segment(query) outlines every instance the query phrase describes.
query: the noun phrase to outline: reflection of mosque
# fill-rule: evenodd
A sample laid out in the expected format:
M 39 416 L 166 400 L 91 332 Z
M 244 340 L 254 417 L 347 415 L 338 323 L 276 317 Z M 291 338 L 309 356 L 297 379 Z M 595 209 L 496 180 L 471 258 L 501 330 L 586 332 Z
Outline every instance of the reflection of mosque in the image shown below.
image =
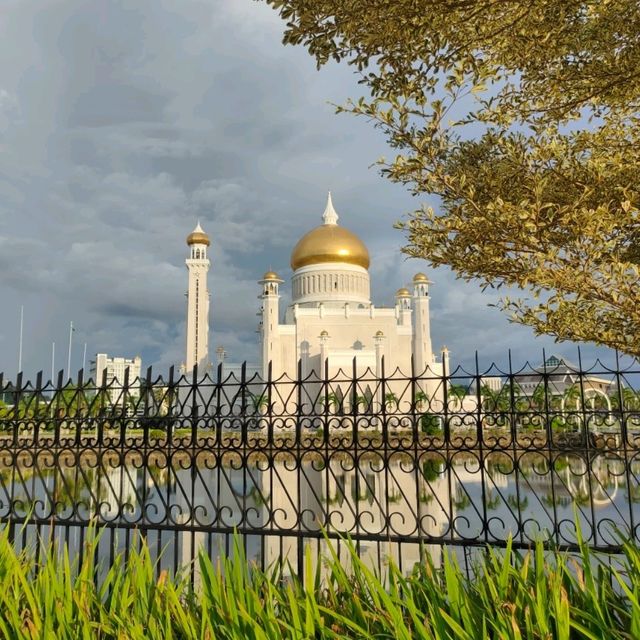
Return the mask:
M 440 545 L 465 533 L 471 534 L 481 526 L 464 496 L 475 502 L 485 486 L 488 501 L 492 491 L 501 491 L 504 500 L 514 493 L 513 478 L 500 464 L 487 466 L 485 473 L 468 461 L 446 467 L 443 460 L 421 459 L 417 469 L 408 457 L 392 457 L 385 465 L 380 457 L 361 458 L 357 469 L 351 457 L 335 455 L 327 465 L 318 457 L 311 457 L 299 467 L 284 452 L 271 468 L 264 459 L 243 467 L 238 464 L 208 466 L 204 458 L 197 467 L 182 468 L 175 460 L 172 468 L 132 465 L 106 466 L 86 479 L 90 484 L 74 489 L 74 500 L 84 500 L 88 514 L 98 511 L 103 521 L 138 523 L 148 527 L 174 525 L 176 530 L 163 533 L 163 545 L 171 545 L 167 556 L 188 564 L 201 547 L 213 557 L 230 552 L 234 527 L 243 533 L 247 558 L 268 567 L 282 558 L 295 567 L 305 544 L 310 543 L 313 551 L 327 552 L 322 534 L 348 534 L 358 541 L 359 554 L 373 568 L 388 557 L 407 571 L 420 559 L 420 539 L 437 566 L 440 561 Z M 613 507 L 623 484 L 622 462 L 597 456 L 589 464 L 579 456 L 557 460 L 553 494 L 557 505 L 569 508 L 572 501 L 590 497 L 595 507 Z M 550 525 L 551 504 L 545 504 L 551 489 L 551 479 L 540 460 L 535 464 L 521 463 L 520 489 L 524 496 L 537 495 L 542 501 L 532 500 L 527 506 L 521 505 L 524 519 L 534 515 L 543 528 Z M 468 530 L 460 520 L 455 531 L 450 528 L 459 511 L 471 518 Z M 508 534 L 495 521 L 492 527 L 502 535 Z M 504 503 L 500 515 L 507 520 Z
M 439 538 L 445 535 L 453 515 L 448 498 L 450 490 L 448 477 L 439 466 L 433 475 L 426 478 L 422 469 L 413 467 L 411 463 L 391 460 L 384 465 L 380 459 L 362 460 L 357 470 L 350 459 L 333 459 L 325 469 L 319 469 L 312 462 L 299 469 L 288 469 L 286 465 L 275 470 L 276 482 L 272 482 L 271 506 L 273 513 L 284 513 L 295 522 L 295 512 L 300 513 L 304 529 L 317 532 L 324 528 L 328 532 L 348 534 L 355 538 L 370 536 L 371 540 L 359 541 L 358 546 L 360 557 L 371 566 L 375 566 L 381 558 L 389 558 L 409 571 L 420 559 L 419 541 L 427 542 L 432 538 Z M 283 542 L 267 548 L 267 565 L 283 556 L 293 560 L 299 550 L 297 540 L 288 537 Z M 438 547 L 426 544 L 427 550 L 432 553 L 435 562 L 439 563 Z M 275 525 L 286 525 L 285 521 L 276 519 Z
M 248 559 L 269 567 L 280 559 L 295 565 L 306 543 L 311 543 L 312 550 L 326 551 L 323 530 L 331 534 L 347 534 L 356 539 L 371 537 L 358 543 L 360 556 L 373 567 L 387 556 L 409 571 L 420 558 L 419 539 L 427 543 L 425 547 L 439 563 L 439 546 L 427 544 L 432 539 L 445 535 L 453 514 L 449 501 L 449 481 L 440 464 L 426 477 L 424 469 L 415 469 L 406 461 L 392 462 L 385 466 L 380 462 L 363 460 L 356 471 L 351 460 L 334 459 L 326 467 L 313 459 L 296 468 L 284 459 L 270 468 L 222 466 L 209 468 L 205 465 L 168 474 L 161 478 L 149 470 L 133 468 L 111 470 L 103 480 L 109 486 L 103 493 L 102 518 L 112 520 L 125 501 L 131 505 L 127 519 L 142 515 L 140 500 L 144 500 L 144 518 L 153 522 L 166 522 L 167 517 L 181 529 L 177 552 L 181 562 L 190 562 L 200 547 L 212 555 L 229 552 L 234 527 L 245 534 L 245 550 Z M 333 545 L 342 546 L 337 539 Z
M 373 566 L 386 556 L 409 570 L 420 558 L 419 540 L 425 541 L 445 535 L 453 514 L 449 499 L 449 481 L 447 475 L 436 472 L 427 478 L 408 463 L 392 462 L 386 466 L 364 461 L 357 470 L 350 461 L 334 460 L 325 466 L 311 460 L 298 468 L 284 460 L 262 470 L 253 466 L 237 467 L 200 468 L 187 489 L 185 481 L 178 478 L 169 505 L 178 523 L 185 527 L 211 527 L 211 531 L 225 531 L 226 535 L 196 530 L 192 536 L 183 534 L 180 555 L 184 563 L 190 561 L 198 547 L 215 551 L 229 550 L 228 534 L 235 526 L 246 535 L 245 541 L 247 557 L 267 566 L 281 559 L 295 566 L 306 542 L 318 551 L 326 548 L 322 533 L 349 535 L 358 540 L 360 556 Z M 439 546 L 425 544 L 439 563 Z
M 552 476 L 542 454 L 532 454 L 519 461 L 520 471 L 517 479 L 502 455 L 486 461 L 484 468 L 467 456 L 447 465 L 441 458 L 423 456 L 416 467 L 410 455 L 394 453 L 385 462 L 371 452 L 361 455 L 357 466 L 352 456 L 336 453 L 328 460 L 310 451 L 302 465 L 296 466 L 294 458 L 283 451 L 271 466 L 257 453 L 252 464 L 241 466 L 241 456 L 217 466 L 203 455 L 190 467 L 191 460 L 161 459 L 159 466 L 130 463 L 112 467 L 106 458 L 98 465 L 82 469 L 57 467 L 49 474 L 37 474 L 3 486 L 16 511 L 33 505 L 35 517 L 49 519 L 55 500 L 59 523 L 98 515 L 102 521 L 111 523 L 123 540 L 121 523 L 145 529 L 156 553 L 168 545 L 165 555 L 170 566 L 190 561 L 200 547 L 213 557 L 230 552 L 234 527 L 243 532 L 247 558 L 267 567 L 282 558 L 296 567 L 305 545 L 310 543 L 313 554 L 326 551 L 323 530 L 330 535 L 348 534 L 353 537 L 365 562 L 376 568 L 387 556 L 407 571 L 420 559 L 420 539 L 437 564 L 441 558 L 439 542 L 446 543 L 483 534 L 482 514 L 491 521 L 488 535 L 504 540 L 510 531 L 517 531 L 519 522 L 527 522 L 527 531 L 553 530 L 554 521 L 573 522 L 572 503 L 577 503 L 587 528 L 608 519 L 623 528 L 630 518 L 639 518 L 637 492 L 626 489 L 624 461 L 597 453 L 588 460 L 578 455 L 557 456 Z M 635 463 L 627 470 L 638 475 L 640 463 Z

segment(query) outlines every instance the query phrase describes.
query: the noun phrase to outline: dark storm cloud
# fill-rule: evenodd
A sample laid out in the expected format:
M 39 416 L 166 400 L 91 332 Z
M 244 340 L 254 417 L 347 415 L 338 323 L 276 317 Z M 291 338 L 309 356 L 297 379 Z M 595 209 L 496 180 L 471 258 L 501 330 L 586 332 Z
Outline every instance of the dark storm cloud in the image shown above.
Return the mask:
M 27 373 L 48 366 L 51 342 L 66 346 L 68 322 L 74 320 L 76 345 L 87 341 L 89 353 L 105 351 L 126 355 L 141 353 L 145 362 L 166 366 L 183 360 L 186 274 L 184 239 L 199 218 L 211 237 L 212 345 L 224 344 L 231 357 L 256 359 L 257 280 L 267 267 L 289 276 L 289 251 L 299 236 L 319 221 L 329 187 L 343 224 L 361 235 L 371 250 L 374 300 L 379 305 L 393 304 L 393 292 L 427 265 L 405 260 L 399 252 L 403 239 L 390 225 L 418 204 L 401 188 L 387 183 L 368 166 L 385 151 L 384 141 L 367 123 L 334 114 L 333 106 L 358 90 L 349 68 L 333 67 L 319 72 L 304 51 L 280 46 L 282 26 L 273 11 L 251 0 L 155 0 L 87 2 L 83 0 L 10 0 L 0 14 L 0 275 L 0 370 L 15 371 L 18 309 L 25 304 L 25 360 Z M 485 307 L 494 298 L 440 270 L 433 275 L 433 343 L 447 344 L 458 358 L 467 360 L 476 348 L 486 358 L 496 357 L 510 346 L 524 354 L 540 351 L 527 329 L 512 326 L 496 311 Z

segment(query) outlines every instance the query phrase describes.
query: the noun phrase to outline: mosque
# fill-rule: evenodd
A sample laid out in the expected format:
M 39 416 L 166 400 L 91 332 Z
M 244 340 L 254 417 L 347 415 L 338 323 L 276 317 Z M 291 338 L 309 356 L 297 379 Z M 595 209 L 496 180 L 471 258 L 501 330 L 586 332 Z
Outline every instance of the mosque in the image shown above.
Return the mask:
M 354 361 L 357 375 L 382 375 L 383 357 L 385 376 L 392 376 L 397 369 L 405 376 L 411 375 L 412 361 L 415 374 L 436 377 L 442 374 L 443 363 L 438 361 L 433 351 L 430 332 L 429 289 L 430 282 L 423 272 L 414 276 L 411 290 L 402 286 L 396 293 L 394 306 L 380 308 L 371 303 L 370 258 L 366 246 L 358 236 L 341 225 L 329 193 L 321 224 L 304 235 L 293 248 L 290 262 L 293 273 L 291 280 L 291 304 L 283 310 L 280 303 L 280 288 L 285 282 L 273 271 L 267 271 L 260 280 L 259 371 L 265 380 L 270 374 L 272 380 L 285 376 L 294 379 L 301 373 L 304 378 L 353 374 Z M 186 261 L 189 274 L 185 371 L 190 372 L 197 363 L 199 372 L 209 369 L 209 293 L 207 284 L 209 237 L 199 224 L 187 238 L 190 254 Z M 446 365 L 447 351 L 443 350 Z
M 290 382 L 301 375 L 310 387 L 322 388 L 327 375 L 335 392 L 345 389 L 328 424 L 330 428 L 343 428 L 340 413 L 351 410 L 352 392 L 347 390 L 354 371 L 370 396 L 365 413 L 374 413 L 386 400 L 380 392 L 383 388 L 399 397 L 407 394 L 409 375 L 423 376 L 416 384 L 432 403 L 441 403 L 443 365 L 448 369 L 447 352 L 443 349 L 444 364 L 434 356 L 430 334 L 429 279 L 422 273 L 415 274 L 410 289 L 402 287 L 396 293 L 394 306 L 378 308 L 372 303 L 368 250 L 360 238 L 340 224 L 329 193 L 321 224 L 304 235 L 291 251 L 291 304 L 281 309 L 280 287 L 285 283 L 274 271 L 267 271 L 259 281 L 258 365 L 245 373 L 251 379 L 256 372 L 263 381 L 272 379 L 278 399 L 274 403 L 275 426 L 279 431 L 293 427 L 281 416 L 303 415 Z M 299 525 L 297 531 L 317 531 L 316 513 L 327 529 L 358 530 L 358 514 L 367 513 L 368 530 L 386 532 L 392 528 L 399 535 L 413 536 L 416 520 L 424 537 L 442 537 L 456 514 L 449 498 L 454 490 L 450 474 L 439 474 L 427 481 L 410 466 L 395 460 L 390 475 L 369 463 L 348 470 L 341 458 L 330 458 L 325 466 L 311 465 L 300 475 L 299 468 L 278 460 L 252 472 L 248 483 L 245 468 L 231 468 L 223 476 L 213 473 L 202 505 L 216 495 L 227 507 L 230 521 L 252 512 L 253 525 L 265 534 L 258 551 L 267 567 L 280 558 L 295 558 L 304 537 L 268 535 L 279 530 L 273 515 Z M 187 239 L 190 252 L 186 262 L 189 274 L 185 374 L 198 367 L 198 375 L 211 369 L 209 354 L 209 292 L 207 284 L 210 239 L 199 223 Z M 390 541 L 359 542 L 359 552 L 364 561 L 375 567 L 375 559 L 387 555 L 408 568 L 420 560 L 421 545 L 413 544 L 400 546 Z M 232 381 L 225 378 L 225 394 L 218 395 L 214 404 L 203 390 L 191 400 L 206 407 L 235 400 L 237 366 L 220 362 Z M 185 561 L 193 557 L 195 547 L 206 545 L 205 532 L 199 531 L 181 546 Z M 377 429 L 377 417 L 363 414 L 356 424 Z M 311 403 L 302 402 L 312 416 L 319 394 L 310 393 Z M 434 555 L 434 566 L 439 566 L 439 546 L 426 546 Z M 375 385 L 384 371 L 386 383 Z M 404 417 L 390 424 L 401 427 Z M 218 513 L 219 505 L 212 505 L 211 513 Z M 226 406 L 223 416 L 233 412 Z

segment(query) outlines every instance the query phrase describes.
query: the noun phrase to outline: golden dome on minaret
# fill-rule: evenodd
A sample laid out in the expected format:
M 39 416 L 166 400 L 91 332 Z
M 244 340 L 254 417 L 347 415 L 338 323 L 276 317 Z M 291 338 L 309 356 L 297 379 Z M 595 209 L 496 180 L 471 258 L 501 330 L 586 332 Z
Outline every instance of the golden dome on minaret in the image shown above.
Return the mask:
M 294 248 L 291 257 L 291 266 L 294 271 L 298 269 L 309 265 L 332 262 L 352 264 L 368 269 L 370 262 L 368 250 L 362 241 L 353 233 L 337 224 L 338 216 L 333 207 L 330 192 L 323 218 L 324 223 L 309 232 L 301 238 Z
M 271 270 L 270 270 L 266 272 L 265 272 L 262 279 L 264 281 L 274 281 L 283 282 L 275 271 Z
M 197 225 L 193 232 L 187 237 L 187 245 L 200 244 L 204 244 L 210 247 L 210 242 L 208 234 L 203 230 L 201 226 L 199 220 Z

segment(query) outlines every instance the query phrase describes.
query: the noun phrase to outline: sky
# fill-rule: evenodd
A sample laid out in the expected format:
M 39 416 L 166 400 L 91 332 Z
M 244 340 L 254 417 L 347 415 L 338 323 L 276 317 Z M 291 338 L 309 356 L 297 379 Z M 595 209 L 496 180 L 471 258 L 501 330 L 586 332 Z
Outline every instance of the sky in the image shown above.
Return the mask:
M 426 262 L 407 258 L 400 252 L 405 237 L 392 224 L 428 200 L 412 198 L 403 187 L 386 181 L 371 164 L 389 151 L 381 134 L 363 119 L 335 114 L 334 106 L 359 93 L 356 78 L 347 66 L 331 65 L 319 71 L 304 49 L 282 46 L 283 23 L 272 9 L 254 0 L 101 0 L 3 0 L 0 6 L 0 369 L 11 379 L 17 371 L 20 306 L 24 307 L 23 370 L 28 377 L 41 369 L 49 376 L 53 341 L 56 346 L 55 370 L 67 367 L 69 323 L 74 322 L 71 370 L 82 367 L 85 342 L 89 360 L 98 352 L 130 357 L 141 354 L 144 365 L 162 371 L 185 360 L 186 237 L 198 220 L 210 235 L 211 353 L 221 344 L 232 361 L 257 361 L 258 281 L 265 270 L 276 269 L 285 280 L 283 304 L 287 305 L 290 253 L 298 238 L 320 222 L 329 189 L 342 224 L 361 236 L 371 252 L 372 301 L 378 306 L 393 305 L 395 289 L 408 284 L 415 272 L 426 271 L 432 280 L 432 343 L 450 348 L 452 363 L 472 367 L 476 350 L 483 369 L 494 360 L 504 365 L 510 348 L 516 365 L 540 361 L 542 349 L 576 359 L 575 344 L 555 345 L 551 338 L 535 338 L 530 329 L 512 324 L 491 305 L 499 296 L 458 280 L 447 269 L 432 270 Z M 582 356 L 587 363 L 605 352 L 586 345 Z

